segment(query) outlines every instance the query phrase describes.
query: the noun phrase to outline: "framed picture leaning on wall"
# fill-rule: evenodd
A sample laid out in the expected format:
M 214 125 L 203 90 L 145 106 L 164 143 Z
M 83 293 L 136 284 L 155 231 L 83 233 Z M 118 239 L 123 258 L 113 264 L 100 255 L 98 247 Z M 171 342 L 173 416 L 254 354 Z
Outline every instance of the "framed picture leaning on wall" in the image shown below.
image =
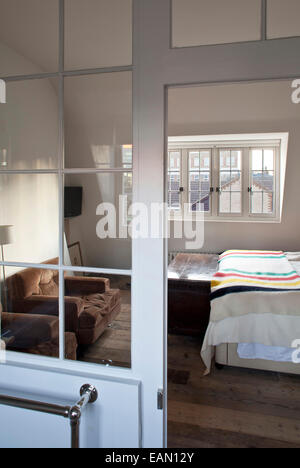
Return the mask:
M 71 263 L 72 266 L 83 266 L 83 261 L 81 247 L 79 240 L 78 242 L 72 244 L 68 246 Z

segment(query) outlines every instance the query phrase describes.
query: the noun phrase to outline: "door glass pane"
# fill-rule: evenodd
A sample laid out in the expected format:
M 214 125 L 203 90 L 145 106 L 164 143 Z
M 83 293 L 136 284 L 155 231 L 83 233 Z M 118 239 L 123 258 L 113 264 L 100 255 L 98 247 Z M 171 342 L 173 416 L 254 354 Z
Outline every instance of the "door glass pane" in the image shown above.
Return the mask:
M 45 263 L 58 257 L 59 251 L 58 243 L 59 239 L 58 228 L 59 221 L 58 196 L 58 176 L 51 174 L 0 174 L 0 229 L 5 233 L 5 226 L 10 226 L 8 238 L 5 234 L 4 237 L 5 242 L 4 249 L 4 261 L 28 263 Z
M 118 275 L 78 273 L 68 272 L 65 275 L 65 311 L 67 332 L 65 355 L 66 359 L 72 359 L 73 348 L 72 343 L 72 332 L 76 334 L 78 344 L 77 355 L 77 360 L 91 363 L 130 368 L 131 364 L 131 277 Z
M 54 169 L 58 167 L 58 111 L 57 80 L 41 79 L 39 80 L 33 80 L 10 82 L 7 85 L 7 93 L 6 104 L 0 104 L 0 171 L 6 170 Z
M 261 26 L 261 0 L 219 0 L 172 0 L 173 24 L 173 47 L 184 47 L 213 44 L 229 43 L 236 42 L 256 40 L 260 40 Z
M 131 205 L 132 183 L 131 172 L 118 173 L 80 174 L 65 176 L 65 233 L 68 246 L 72 246 L 65 253 L 65 264 L 69 265 L 102 268 L 131 269 L 131 239 L 128 232 L 131 216 L 129 210 Z
M 65 78 L 65 168 L 95 168 L 100 169 L 122 167 L 130 168 L 132 163 L 132 72 L 121 72 Z
M 59 356 L 59 303 L 58 299 L 59 291 L 59 276 L 57 270 L 43 269 L 35 269 L 31 268 L 23 269 L 12 267 L 1 267 L 1 321 L 1 334 L 7 350 L 12 351 L 58 358 Z M 75 336 L 73 336 L 68 340 L 73 343 L 73 358 L 76 357 L 76 348 L 77 346 Z
M 84 6 L 82 0 L 65 0 L 65 70 L 95 68 L 129 65 L 132 63 L 132 0 L 84 0 Z
M 300 36 L 300 23 L 299 19 L 300 15 L 300 4 L 299 0 L 268 0 L 267 5 L 267 35 L 268 39 L 284 37 Z
M 58 69 L 58 49 L 59 31 L 58 0 L 0 0 L 0 76 L 5 76 L 22 75 L 49 72 L 56 72 Z

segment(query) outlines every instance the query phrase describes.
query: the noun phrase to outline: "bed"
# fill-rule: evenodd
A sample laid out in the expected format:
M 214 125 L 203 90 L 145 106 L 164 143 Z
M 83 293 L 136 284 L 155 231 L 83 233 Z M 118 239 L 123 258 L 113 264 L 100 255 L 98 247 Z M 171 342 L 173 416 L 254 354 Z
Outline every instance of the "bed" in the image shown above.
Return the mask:
M 297 355 L 296 340 L 300 340 L 300 252 L 285 252 L 241 251 L 227 251 L 220 257 L 220 261 L 224 259 L 226 269 L 220 262 L 220 269 L 216 276 L 217 282 L 212 283 L 212 299 L 217 298 L 216 302 L 212 300 L 211 320 L 205 338 L 201 354 L 207 369 L 206 374 L 210 372 L 211 361 L 215 358 L 215 364 L 295 374 L 300 375 L 300 364 L 295 363 L 295 356 L 300 358 L 300 351 Z M 245 286 L 245 277 L 239 273 L 252 269 L 259 275 L 263 275 L 267 271 L 272 278 L 276 278 L 270 284 L 277 284 L 270 290 L 269 284 L 259 287 L 254 283 L 253 276 L 247 277 L 246 281 L 252 283 L 249 290 Z M 256 272 L 261 260 L 263 266 L 261 272 Z M 257 260 L 243 258 L 244 255 L 257 257 Z M 260 282 L 268 279 L 263 276 L 258 276 Z M 216 314 L 221 315 L 220 320 L 216 322 Z M 233 284 L 235 291 L 228 291 Z M 268 258 L 262 261 L 260 255 Z M 236 272 L 233 280 L 232 271 Z M 286 282 L 282 282 L 282 278 L 286 278 Z M 232 259 L 230 255 L 237 258 Z

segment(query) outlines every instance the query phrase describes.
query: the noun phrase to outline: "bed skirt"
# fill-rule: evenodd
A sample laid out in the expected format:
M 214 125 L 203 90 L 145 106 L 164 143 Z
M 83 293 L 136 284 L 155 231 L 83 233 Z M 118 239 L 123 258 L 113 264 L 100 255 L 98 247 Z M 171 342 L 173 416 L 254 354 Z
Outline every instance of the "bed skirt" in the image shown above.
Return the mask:
M 223 344 L 216 347 L 215 360 L 217 364 L 235 367 L 277 372 L 298 375 L 300 375 L 300 364 L 296 364 L 283 362 L 277 362 L 259 359 L 255 360 L 249 359 L 241 359 L 238 355 L 237 350 L 238 344 Z

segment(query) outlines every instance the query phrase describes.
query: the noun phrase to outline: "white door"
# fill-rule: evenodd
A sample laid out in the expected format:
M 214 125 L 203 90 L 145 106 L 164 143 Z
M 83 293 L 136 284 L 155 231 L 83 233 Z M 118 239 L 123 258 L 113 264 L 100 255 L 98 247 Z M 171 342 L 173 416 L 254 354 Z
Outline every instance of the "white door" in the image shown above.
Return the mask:
M 5 423 L 0 430 L 0 447 L 70 447 L 71 435 L 68 421 L 60 417 L 6 406 L 4 396 L 60 405 L 73 405 L 79 398 L 79 390 L 85 383 L 95 386 L 99 395 L 97 402 L 87 407 L 82 417 L 80 431 L 80 447 L 163 447 L 163 413 L 158 396 L 163 387 L 163 261 L 160 241 L 129 239 L 124 233 L 130 221 L 118 203 L 120 196 L 148 201 L 151 194 L 140 154 L 146 146 L 140 136 L 143 104 L 143 90 L 139 91 L 140 61 L 141 14 L 138 3 L 131 0 L 0 0 L 1 24 L 0 64 L 1 88 L 7 92 L 0 104 L 0 188 L 1 193 L 0 224 L 2 254 L 1 265 L 2 338 L 7 350 L 1 354 L 0 375 L 0 417 Z M 105 216 L 105 203 L 113 206 L 118 217 L 117 234 L 104 238 L 101 223 Z M 159 182 L 159 196 L 164 192 Z

